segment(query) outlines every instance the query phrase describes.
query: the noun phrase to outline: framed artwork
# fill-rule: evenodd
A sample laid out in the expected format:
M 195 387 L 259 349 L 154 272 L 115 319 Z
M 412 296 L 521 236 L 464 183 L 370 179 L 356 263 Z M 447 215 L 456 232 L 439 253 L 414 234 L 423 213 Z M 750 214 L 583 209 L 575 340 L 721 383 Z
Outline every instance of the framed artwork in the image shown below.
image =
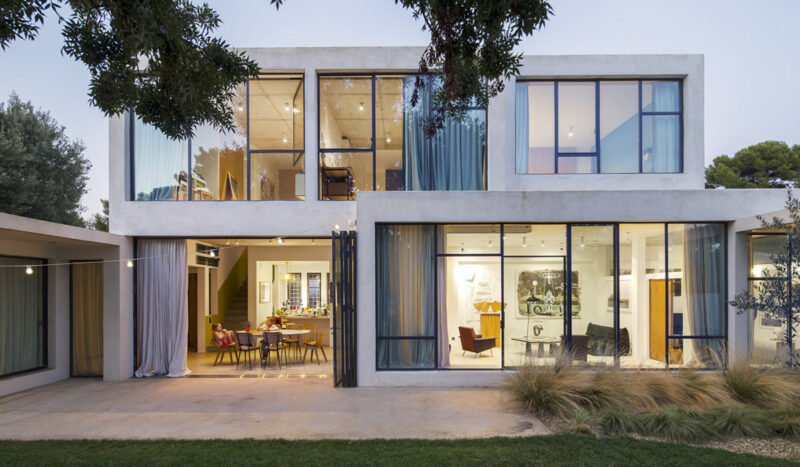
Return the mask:
M 266 303 L 270 302 L 270 296 L 271 284 L 267 281 L 259 281 L 259 303 Z
M 517 293 L 518 313 L 519 317 L 563 319 L 566 304 L 565 293 L 566 289 L 563 261 L 555 261 L 551 263 L 544 263 L 533 265 L 528 265 L 517 273 Z M 580 287 L 578 271 L 572 271 L 572 316 L 579 319 L 580 305 Z

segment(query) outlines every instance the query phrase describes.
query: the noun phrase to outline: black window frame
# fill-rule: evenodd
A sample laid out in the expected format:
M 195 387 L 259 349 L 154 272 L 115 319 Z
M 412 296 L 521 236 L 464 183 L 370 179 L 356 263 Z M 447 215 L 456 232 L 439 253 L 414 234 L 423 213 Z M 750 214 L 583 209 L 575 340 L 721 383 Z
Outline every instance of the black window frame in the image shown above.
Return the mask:
M 4 374 L 0 374 L 0 380 L 49 369 L 49 300 L 49 261 L 45 258 L 0 254 L 0 257 L 29 260 L 34 267 L 34 274 L 42 274 L 42 292 L 40 298 L 42 302 L 42 315 L 41 319 L 42 339 L 41 345 L 42 359 L 42 364 L 36 367 Z
M 554 169 L 552 173 L 519 173 L 515 171 L 515 175 L 553 175 L 557 174 L 580 175 L 648 174 L 675 174 L 684 173 L 684 88 L 684 78 L 639 77 L 640 78 L 545 78 L 517 79 L 515 86 L 524 85 L 528 83 L 552 83 L 554 95 Z M 602 156 L 600 148 L 601 107 L 600 92 L 600 85 L 605 82 L 633 82 L 638 83 L 638 145 L 639 151 L 638 160 L 639 164 L 638 172 L 602 172 Z M 568 83 L 594 83 L 595 97 L 595 152 L 559 152 L 559 140 L 558 83 Z M 659 172 L 643 171 L 643 140 L 642 119 L 647 116 L 679 116 L 679 170 L 675 172 Z M 679 111 L 643 111 L 642 88 L 644 82 L 674 82 L 678 84 L 679 96 Z M 594 157 L 597 171 L 588 173 L 558 172 L 559 159 L 563 157 Z M 515 131 L 515 146 L 517 136 Z M 517 110 L 515 102 L 515 115 Z
M 322 167 L 322 155 L 326 153 L 372 153 L 372 183 L 370 191 L 374 191 L 377 184 L 376 165 L 377 148 L 376 139 L 376 120 L 375 116 L 376 104 L 376 79 L 403 78 L 420 76 L 420 73 L 408 72 L 365 72 L 354 71 L 349 72 L 317 73 L 317 126 L 318 166 L 317 172 L 318 186 L 318 200 L 327 202 L 334 201 L 351 201 L 355 200 L 331 200 L 323 198 Z M 322 148 L 320 143 L 321 93 L 320 80 L 334 78 L 349 78 L 370 78 L 371 84 L 371 143 L 369 148 Z M 488 140 L 489 134 L 488 107 L 471 106 L 466 111 L 483 111 L 486 124 L 485 134 L 486 148 L 486 154 L 484 159 L 483 182 L 483 189 L 477 191 L 488 191 Z M 431 93 L 433 87 L 431 82 L 437 76 L 433 74 L 424 74 L 423 78 L 426 82 L 422 92 Z M 432 99 L 428 99 L 429 104 L 428 112 L 433 112 Z M 404 165 L 402 171 L 405 176 Z M 431 138 L 428 144 L 432 144 Z
M 306 174 L 305 157 L 305 142 L 303 138 L 301 148 L 279 149 L 250 149 L 250 82 L 262 80 L 299 80 L 299 85 L 296 94 L 302 89 L 303 93 L 303 117 L 302 121 L 304 139 L 306 134 L 305 121 L 306 104 L 305 93 L 305 73 L 287 71 L 285 72 L 260 72 L 257 79 L 248 79 L 245 83 L 246 121 L 244 173 L 245 181 L 244 199 L 236 200 L 207 200 L 228 202 L 245 201 L 305 201 L 305 193 L 303 199 L 291 200 L 255 200 L 251 198 L 251 154 L 291 154 L 295 157 L 304 159 L 303 173 Z M 136 116 L 132 108 L 127 111 L 128 125 L 128 149 L 130 154 L 129 161 L 129 201 L 141 201 L 136 199 L 135 178 L 136 171 L 135 160 L 135 136 Z M 174 199 L 165 201 L 194 201 L 192 188 L 194 179 L 193 172 L 192 137 L 186 139 L 188 159 L 187 169 L 187 196 L 185 200 Z
M 615 222 L 600 221 L 596 222 L 410 222 L 375 222 L 375 232 L 380 226 L 403 225 L 434 225 L 435 249 L 433 257 L 435 279 L 433 288 L 434 292 L 434 336 L 401 336 L 381 335 L 378 326 L 378 316 L 380 305 L 377 266 L 379 255 L 377 240 L 375 244 L 375 336 L 376 340 L 375 361 L 376 372 L 429 371 L 483 371 L 490 370 L 499 371 L 512 370 L 516 368 L 505 364 L 505 309 L 501 310 L 501 365 L 498 369 L 493 367 L 473 368 L 447 368 L 439 366 L 439 322 L 438 289 L 439 259 L 443 257 L 496 257 L 500 259 L 501 303 L 506 303 L 505 290 L 505 258 L 530 257 L 542 257 L 563 258 L 566 276 L 572 278 L 572 227 L 577 226 L 613 226 L 613 287 L 614 291 L 613 316 L 616 352 L 614 358 L 614 367 L 620 367 L 620 245 L 620 227 L 631 224 L 646 224 L 663 225 L 664 229 L 664 279 L 667 284 L 670 280 L 669 257 L 669 229 L 671 225 L 691 225 L 714 224 L 722 227 L 723 268 L 724 286 L 721 292 L 724 297 L 728 297 L 728 224 L 720 221 L 669 221 L 665 222 L 651 221 L 635 221 Z M 505 255 L 505 228 L 510 225 L 565 225 L 565 255 Z M 498 253 L 443 253 L 439 251 L 439 228 L 447 225 L 499 225 L 500 249 Z M 434 340 L 434 366 L 426 368 L 380 368 L 377 343 L 381 340 L 418 340 L 421 339 Z M 724 331 L 722 335 L 675 335 L 670 332 L 669 313 L 665 312 L 665 342 L 664 369 L 669 371 L 682 369 L 669 364 L 669 346 L 672 341 L 695 340 L 702 339 L 721 342 L 725 347 L 729 341 L 729 302 L 723 299 L 724 306 L 721 311 Z M 567 350 L 571 350 L 572 336 L 572 300 L 571 295 L 572 281 L 568 279 L 565 283 L 566 309 L 564 316 L 564 337 Z M 665 310 L 669 310 L 669 301 L 671 297 L 668 292 L 665 296 Z

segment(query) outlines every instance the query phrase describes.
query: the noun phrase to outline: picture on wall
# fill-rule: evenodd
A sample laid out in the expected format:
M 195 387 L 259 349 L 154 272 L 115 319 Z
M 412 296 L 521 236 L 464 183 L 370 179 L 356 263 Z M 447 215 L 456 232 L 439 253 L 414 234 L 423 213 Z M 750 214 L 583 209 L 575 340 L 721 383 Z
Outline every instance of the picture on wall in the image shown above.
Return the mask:
M 537 265 L 535 269 L 530 267 L 518 272 L 517 281 L 517 296 L 519 315 L 523 317 L 554 318 L 563 318 L 566 304 L 565 296 L 566 286 L 564 279 L 563 263 L 559 261 L 558 263 Z M 573 318 L 579 318 L 580 306 L 580 294 L 578 272 L 574 271 L 572 275 L 572 314 Z
M 259 303 L 266 303 L 270 302 L 270 289 L 271 289 L 269 281 L 259 281 Z

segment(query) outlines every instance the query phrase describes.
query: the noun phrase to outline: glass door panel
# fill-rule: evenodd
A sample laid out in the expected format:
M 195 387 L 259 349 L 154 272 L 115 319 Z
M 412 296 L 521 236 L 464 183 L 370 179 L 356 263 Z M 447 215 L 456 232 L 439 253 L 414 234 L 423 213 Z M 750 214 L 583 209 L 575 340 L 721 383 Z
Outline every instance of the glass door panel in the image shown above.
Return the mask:
M 566 309 L 565 256 L 542 256 L 540 257 L 505 257 L 503 263 L 505 313 L 504 322 L 504 363 L 506 367 L 515 367 L 527 362 L 535 362 L 539 364 L 553 364 L 560 350 L 565 327 L 564 310 Z
M 571 350 L 573 359 L 599 365 L 614 365 L 614 359 L 617 352 L 617 341 L 614 316 L 615 298 L 614 226 L 610 225 L 573 225 L 571 229 L 571 275 L 570 279 L 571 291 Z

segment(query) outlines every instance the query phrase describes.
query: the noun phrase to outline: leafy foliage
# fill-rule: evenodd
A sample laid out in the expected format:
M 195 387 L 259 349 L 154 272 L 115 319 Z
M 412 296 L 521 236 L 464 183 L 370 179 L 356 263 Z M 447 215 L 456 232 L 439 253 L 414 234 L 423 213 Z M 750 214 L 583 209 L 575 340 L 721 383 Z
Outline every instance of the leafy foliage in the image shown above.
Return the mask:
M 770 219 L 760 218 L 763 229 L 785 232 L 780 253 L 771 255 L 770 267 L 761 269 L 761 277 L 768 280 L 754 281 L 751 291 L 745 290 L 736 295 L 730 304 L 736 307 L 739 314 L 746 312 L 761 312 L 765 317 L 779 320 L 782 324 L 783 329 L 796 329 L 800 321 L 800 282 L 794 280 L 800 267 L 800 262 L 796 252 L 800 252 L 800 202 L 789 189 L 785 206 L 789 216 L 788 221 L 778 217 Z M 792 332 L 783 332 L 783 339 L 787 349 L 786 364 L 794 367 L 798 362 L 794 350 Z M 794 256 L 790 255 L 793 250 Z
M 132 108 L 144 122 L 153 125 L 170 137 L 183 138 L 191 136 L 196 125 L 207 123 L 224 130 L 233 130 L 233 113 L 229 103 L 237 86 L 258 73 L 258 66 L 242 53 L 231 50 L 225 42 L 211 33 L 220 25 L 220 16 L 206 4 L 196 5 L 187 0 L 77 0 L 27 1 L 13 0 L 0 6 L 0 46 L 5 50 L 14 39 L 34 39 L 48 12 L 57 15 L 63 24 L 63 53 L 84 63 L 91 73 L 89 92 L 90 103 L 109 115 L 115 115 Z M 61 14 L 69 6 L 67 17 Z
M 420 60 L 419 69 L 420 74 L 435 72 L 442 74 L 442 86 L 433 90 L 433 104 L 438 111 L 424 123 L 426 134 L 431 135 L 443 127 L 447 115 L 462 119 L 470 106 L 486 107 L 490 98 L 503 91 L 506 79 L 518 74 L 523 54 L 513 52 L 522 38 L 543 27 L 554 11 L 546 0 L 394 0 L 405 8 L 412 10 L 414 18 L 424 20 L 423 30 L 430 30 L 431 41 Z M 412 104 L 416 105 L 424 81 L 418 77 L 412 97 Z
M 65 135 L 64 130 L 46 111 L 35 110 L 30 102 L 23 102 L 13 93 L 5 104 L 0 104 L 0 210 L 12 214 L 83 227 L 84 223 L 80 215 L 80 200 L 86 191 L 87 173 L 91 165 L 83 155 L 84 147 L 80 141 L 72 141 Z
M 717 156 L 710 167 L 705 169 L 706 183 L 706 188 L 777 188 L 786 187 L 796 182 L 800 177 L 800 145 L 795 145 L 790 148 L 785 142 L 765 141 L 740 150 L 732 158 L 726 155 Z
M 88 220 L 87 225 L 88 228 L 95 230 L 107 232 L 109 231 L 109 201 L 101 198 L 102 209 L 102 213 L 96 213 Z

